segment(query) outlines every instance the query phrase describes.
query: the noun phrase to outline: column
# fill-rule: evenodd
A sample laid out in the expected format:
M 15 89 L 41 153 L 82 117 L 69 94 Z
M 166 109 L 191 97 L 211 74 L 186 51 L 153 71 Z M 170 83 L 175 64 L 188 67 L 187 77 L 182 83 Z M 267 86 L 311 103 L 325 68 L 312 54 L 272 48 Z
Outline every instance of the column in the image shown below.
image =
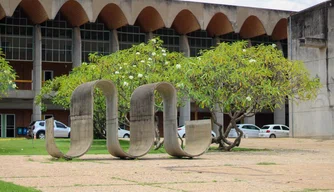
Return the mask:
M 153 32 L 149 32 L 145 35 L 147 36 L 147 40 L 153 39 L 154 37 L 154 36 Z
M 82 63 L 82 46 L 81 37 L 80 28 L 78 27 L 74 27 L 73 30 L 73 45 L 72 60 L 73 64 L 72 68 L 80 66 Z
M 284 103 L 280 105 L 280 107 L 275 109 L 274 112 L 274 123 L 277 124 L 281 124 L 285 125 L 286 123 L 285 118 L 286 120 L 285 113 L 285 100 Z M 283 53 L 284 55 L 282 46 L 281 42 L 277 41 L 276 43 L 277 49 L 281 50 L 282 51 L 282 55 Z
M 119 49 L 119 47 L 118 34 L 116 29 L 113 29 L 110 34 L 110 49 L 111 53 L 117 52 Z
M 281 124 L 285 125 L 285 104 L 283 104 L 279 107 L 281 108 L 276 108 L 274 111 L 274 123 L 277 124 Z
M 221 109 L 217 106 L 219 105 L 216 105 L 215 113 L 217 120 L 217 122 L 221 124 L 223 126 L 223 130 L 222 130 L 224 133 L 224 116 L 223 109 Z M 219 125 L 218 127 L 215 123 L 213 126 L 213 131 L 217 134 L 215 135 L 219 136 L 218 132 L 219 128 Z
M 254 115 L 250 117 L 245 117 L 244 119 L 244 123 L 247 124 L 254 124 L 255 126 L 255 115 Z
M 185 105 L 182 107 L 180 107 L 179 125 L 185 125 L 185 122 L 191 120 L 191 103 L 189 98 L 183 98 L 184 100 Z M 182 35 L 181 37 L 180 35 L 180 52 L 183 52 L 187 58 L 188 57 L 190 56 L 190 50 L 187 36 L 186 35 Z
M 32 121 L 39 120 L 41 120 L 41 109 L 40 105 L 36 105 L 35 102 L 36 97 L 40 92 L 42 84 L 42 40 L 41 29 L 40 25 L 35 25 L 34 30 L 34 51 L 33 70 L 33 75 L 32 79 L 33 83 L 33 89 L 35 97 L 33 104 L 33 108 Z

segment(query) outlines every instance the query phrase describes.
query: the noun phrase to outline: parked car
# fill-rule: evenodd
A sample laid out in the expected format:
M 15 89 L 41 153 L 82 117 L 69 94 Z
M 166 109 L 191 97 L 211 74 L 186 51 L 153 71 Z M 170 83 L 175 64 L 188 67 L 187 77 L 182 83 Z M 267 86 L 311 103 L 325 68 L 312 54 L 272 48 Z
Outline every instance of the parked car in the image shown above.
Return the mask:
M 289 137 L 289 127 L 285 126 L 286 125 L 276 124 L 267 124 L 269 125 L 264 125 L 261 129 L 259 135 L 259 137 L 275 138 L 278 137 Z
M 260 128 L 253 124 L 237 124 L 238 128 L 244 133 L 243 137 L 245 138 L 250 137 L 259 137 Z M 235 138 L 238 136 L 236 130 L 233 128 L 232 128 L 229 133 L 228 137 Z
M 34 121 L 29 124 L 28 129 L 27 136 L 31 136 L 36 135 L 36 138 L 43 139 L 45 139 L 45 120 L 37 120 L 39 121 Z M 71 137 L 70 136 L 70 134 L 71 128 L 67 126 L 63 123 L 59 121 L 55 120 L 54 123 L 54 137 L 67 138 Z
M 181 136 L 179 137 L 185 138 L 186 134 L 185 126 L 183 125 L 184 126 L 180 126 L 178 129 L 178 134 Z M 216 137 L 216 133 L 212 131 L 211 132 L 212 137 Z
M 118 130 L 118 137 L 125 138 L 130 138 L 130 131 L 124 129 L 119 127 Z

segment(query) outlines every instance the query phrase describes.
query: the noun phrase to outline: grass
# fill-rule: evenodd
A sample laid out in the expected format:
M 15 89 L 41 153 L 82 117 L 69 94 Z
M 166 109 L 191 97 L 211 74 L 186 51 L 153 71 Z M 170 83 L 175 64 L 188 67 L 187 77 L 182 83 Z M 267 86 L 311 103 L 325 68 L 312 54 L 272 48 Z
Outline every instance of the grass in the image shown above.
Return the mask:
M 272 162 L 261 162 L 257 163 L 257 165 L 276 165 L 276 163 Z
M 331 190 L 327 189 L 311 189 L 307 188 L 305 189 L 304 189 L 300 191 L 291 191 L 294 192 L 328 192 Z
M 40 192 L 40 190 L 32 189 L 34 188 L 25 187 L 17 185 L 14 184 L 9 182 L 5 182 L 0 180 L 0 188 L 1 192 Z
M 235 147 L 230 150 L 233 152 L 251 152 L 266 151 L 272 151 L 269 149 L 265 149 L 267 148 L 262 149 L 250 148 L 248 148 Z M 214 152 L 220 152 L 223 151 L 217 148 L 219 147 L 211 147 L 210 146 L 209 151 Z
M 38 139 L 34 140 L 30 139 L 0 139 L 0 155 L 48 155 L 45 146 L 45 141 Z M 106 140 L 94 140 L 92 145 L 87 154 L 109 154 L 106 145 Z M 57 146 L 62 152 L 66 153 L 70 146 L 70 139 L 55 139 Z M 123 149 L 127 151 L 130 146 L 130 142 L 127 140 L 120 140 L 120 144 Z M 164 148 L 161 148 L 158 150 L 151 149 L 149 153 L 166 153 Z

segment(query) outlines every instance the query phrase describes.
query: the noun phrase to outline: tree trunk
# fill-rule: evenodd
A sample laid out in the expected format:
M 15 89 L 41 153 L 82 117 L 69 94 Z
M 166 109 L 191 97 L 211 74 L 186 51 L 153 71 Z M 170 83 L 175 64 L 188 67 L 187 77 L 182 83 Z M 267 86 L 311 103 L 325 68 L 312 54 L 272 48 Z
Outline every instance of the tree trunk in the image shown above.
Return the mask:
M 214 123 L 219 127 L 219 132 L 217 137 L 215 138 L 213 138 L 212 143 L 214 143 L 219 144 L 219 148 L 220 150 L 229 151 L 236 146 L 239 146 L 241 141 L 241 139 L 243 136 L 243 132 L 236 126 L 236 122 L 243 118 L 243 114 L 241 117 L 239 112 L 233 115 L 231 114 L 230 113 L 231 120 L 225 132 L 223 132 L 223 125 L 222 125 L 219 123 L 218 123 L 214 112 L 213 111 L 211 112 L 213 119 Z M 228 135 L 231 129 L 231 128 L 235 128 L 236 131 L 238 136 L 237 137 L 234 141 L 232 141 L 228 140 Z

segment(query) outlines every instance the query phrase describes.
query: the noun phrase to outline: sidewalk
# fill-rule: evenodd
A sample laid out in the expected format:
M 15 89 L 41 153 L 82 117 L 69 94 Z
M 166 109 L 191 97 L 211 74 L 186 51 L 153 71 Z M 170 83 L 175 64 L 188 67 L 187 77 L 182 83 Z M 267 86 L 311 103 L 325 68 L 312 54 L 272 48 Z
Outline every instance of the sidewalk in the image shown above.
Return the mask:
M 59 192 L 126 191 L 201 191 L 271 191 L 294 191 L 321 190 L 334 191 L 334 140 L 294 139 L 253 139 L 249 138 L 242 140 L 240 147 L 247 148 L 268 149 L 260 151 L 236 152 L 209 152 L 198 158 L 190 159 L 175 159 L 165 154 L 149 154 L 137 160 L 121 160 L 108 155 L 85 155 L 76 161 L 68 162 L 51 161 L 51 156 L 0 156 L 0 180 L 9 181 L 20 185 L 33 187 L 48 192 Z

